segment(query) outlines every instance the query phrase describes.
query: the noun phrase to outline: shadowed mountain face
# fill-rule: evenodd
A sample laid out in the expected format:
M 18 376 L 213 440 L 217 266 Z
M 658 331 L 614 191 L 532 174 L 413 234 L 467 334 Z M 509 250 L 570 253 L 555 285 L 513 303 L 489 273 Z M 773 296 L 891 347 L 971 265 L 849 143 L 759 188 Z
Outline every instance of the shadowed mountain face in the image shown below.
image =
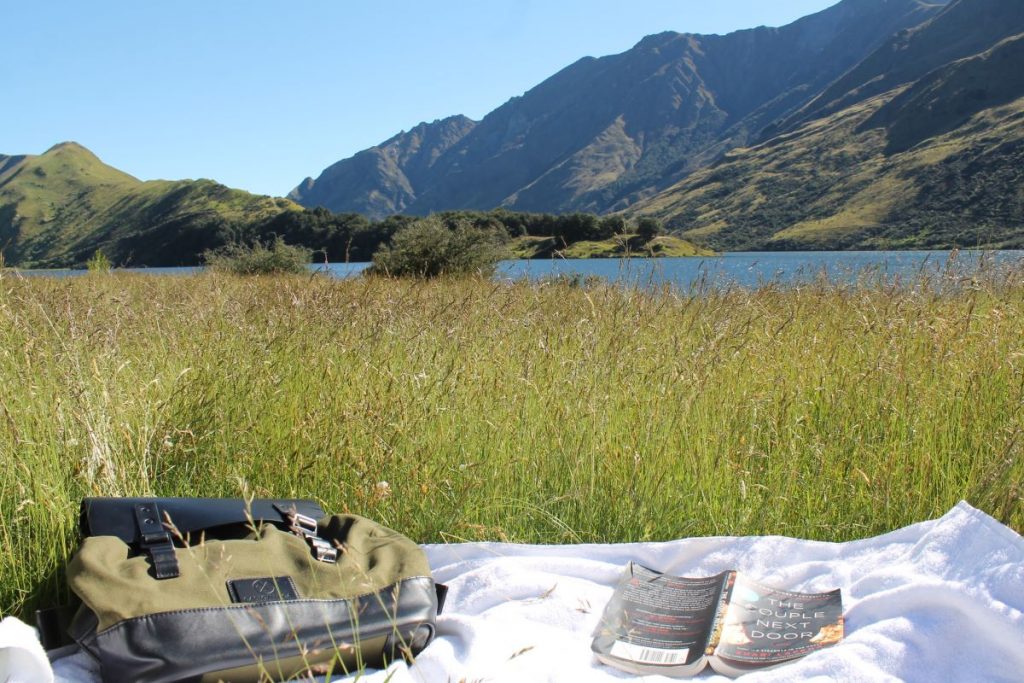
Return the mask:
M 781 127 L 786 129 L 815 118 L 830 114 L 906 83 L 914 81 L 951 62 L 978 54 L 991 48 L 1002 39 L 1024 32 L 1024 3 L 1019 0 L 956 0 L 932 20 L 894 36 L 854 68 L 836 81 Z
M 888 141 L 887 152 L 893 153 L 905 151 L 931 138 L 957 130 L 979 112 L 1011 103 L 1024 94 L 1024 25 L 1021 33 L 997 43 L 994 47 L 975 56 L 955 61 L 935 69 L 890 100 L 859 128 L 858 133 L 881 126 L 887 130 Z
M 446 209 L 507 207 L 523 210 L 563 212 L 577 210 L 602 212 L 623 208 L 712 161 L 725 151 L 756 138 L 764 127 L 795 112 L 900 31 L 914 28 L 939 13 L 943 4 L 906 0 L 845 0 L 834 7 L 780 28 L 759 28 L 718 36 L 666 33 L 647 37 L 626 53 L 597 59 L 586 57 L 487 115 L 478 125 L 461 116 L 421 126 L 328 168 L 316 181 L 305 181 L 290 196 L 306 206 L 322 205 L 337 210 L 358 210 L 377 216 L 397 211 L 420 214 Z M 402 155 L 406 147 L 428 152 Z
M 709 168 L 697 172 L 637 206 L 637 211 L 657 214 L 687 238 L 722 249 L 872 248 L 977 246 L 1024 247 L 1024 4 L 1016 0 L 959 0 L 933 20 L 881 47 L 789 122 L 783 132 L 751 148 L 735 150 Z
M 464 116 L 454 116 L 446 119 L 418 125 L 408 132 L 402 132 L 378 146 L 363 151 L 348 159 L 337 162 L 322 172 L 317 179 L 307 178 L 288 195 L 290 199 L 309 207 L 322 206 L 336 212 L 354 212 L 376 217 L 399 213 L 416 199 L 416 188 L 426 184 L 436 161 L 475 127 L 475 122 Z

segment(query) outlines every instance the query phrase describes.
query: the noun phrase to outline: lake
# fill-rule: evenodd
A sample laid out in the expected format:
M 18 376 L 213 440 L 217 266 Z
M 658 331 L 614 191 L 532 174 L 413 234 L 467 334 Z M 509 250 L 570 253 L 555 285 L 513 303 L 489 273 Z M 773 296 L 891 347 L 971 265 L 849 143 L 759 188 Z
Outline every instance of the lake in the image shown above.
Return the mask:
M 821 251 L 817 252 L 734 252 L 715 257 L 690 258 L 624 259 L 556 259 L 503 261 L 499 266 L 496 278 L 538 280 L 554 277 L 598 277 L 614 282 L 643 287 L 671 286 L 686 291 L 708 287 L 721 288 L 730 286 L 753 287 L 770 283 L 785 285 L 801 284 L 823 276 L 834 282 L 852 282 L 859 277 L 881 277 L 887 280 L 916 278 L 920 273 L 935 274 L 947 269 L 958 274 L 970 274 L 983 265 L 1010 265 L 1024 263 L 1024 251 L 959 251 L 951 261 L 951 251 Z M 368 263 L 310 265 L 311 270 L 342 278 L 355 276 L 367 267 Z M 153 274 L 188 274 L 199 272 L 201 268 L 185 267 L 181 268 L 128 268 L 123 271 Z M 81 270 L 25 270 L 26 275 L 59 277 L 82 274 Z
M 534 280 L 555 277 L 593 276 L 629 285 L 659 287 L 667 284 L 685 291 L 706 286 L 721 288 L 730 286 L 755 287 L 769 283 L 792 285 L 811 281 L 823 276 L 834 282 L 854 282 L 858 277 L 879 276 L 887 280 L 916 278 L 921 273 L 936 274 L 948 268 L 959 275 L 974 272 L 983 264 L 1003 266 L 1024 263 L 1024 251 L 959 251 L 951 261 L 951 251 L 821 251 L 815 252 L 734 252 L 715 257 L 692 258 L 620 259 L 556 259 L 503 261 L 495 277 L 507 279 L 527 278 Z M 334 276 L 345 277 L 357 274 L 369 264 L 331 264 L 325 268 Z

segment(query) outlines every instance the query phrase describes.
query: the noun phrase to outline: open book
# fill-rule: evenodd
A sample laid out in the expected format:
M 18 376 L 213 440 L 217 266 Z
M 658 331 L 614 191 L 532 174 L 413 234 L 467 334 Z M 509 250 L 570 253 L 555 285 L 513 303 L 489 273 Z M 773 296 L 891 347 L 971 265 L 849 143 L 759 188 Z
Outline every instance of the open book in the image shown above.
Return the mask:
M 594 634 L 592 649 L 602 662 L 633 673 L 683 677 L 696 675 L 709 664 L 718 673 L 734 676 L 779 665 L 841 641 L 845 631 L 840 589 L 814 595 L 773 589 L 730 570 L 708 578 L 672 577 L 631 562 L 624 572 Z

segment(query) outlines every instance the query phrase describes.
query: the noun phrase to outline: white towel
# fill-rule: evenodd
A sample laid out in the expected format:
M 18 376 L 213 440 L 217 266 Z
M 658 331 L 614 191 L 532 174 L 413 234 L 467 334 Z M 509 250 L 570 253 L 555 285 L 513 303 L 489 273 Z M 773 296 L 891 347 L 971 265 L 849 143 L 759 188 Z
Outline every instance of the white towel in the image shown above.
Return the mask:
M 449 586 L 448 601 L 438 621 L 438 636 L 411 667 L 397 663 L 387 671 L 368 673 L 357 680 L 367 683 L 408 683 L 456 681 L 617 681 L 631 676 L 598 663 L 590 651 L 591 634 L 623 566 L 631 559 L 673 575 L 704 576 L 735 568 L 771 585 L 804 592 L 842 588 L 848 636 L 842 643 L 777 669 L 749 674 L 744 681 L 1024 681 L 1024 538 L 964 502 L 942 517 L 874 538 L 845 543 L 826 543 L 778 537 L 717 537 L 642 544 L 547 546 L 478 543 L 425 546 L 437 580 Z M 56 661 L 57 682 L 96 681 L 96 671 L 82 654 Z M 703 679 L 728 680 L 705 672 Z M 651 676 L 646 681 L 670 680 Z
M 0 683 L 52 683 L 54 677 L 47 656 L 40 643 L 35 629 L 30 627 L 13 617 L 8 617 L 0 621 Z

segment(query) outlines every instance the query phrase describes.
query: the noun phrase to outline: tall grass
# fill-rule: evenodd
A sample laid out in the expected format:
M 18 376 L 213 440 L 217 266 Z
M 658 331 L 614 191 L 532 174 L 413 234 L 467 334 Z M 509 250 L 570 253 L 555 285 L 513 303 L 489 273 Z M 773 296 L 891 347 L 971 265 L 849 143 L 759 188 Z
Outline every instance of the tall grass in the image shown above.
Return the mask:
M 315 497 L 329 510 L 362 513 L 426 543 L 489 539 L 539 543 L 641 541 L 711 534 L 782 534 L 838 541 L 869 536 L 940 514 L 963 498 L 1018 530 L 1023 530 L 1021 439 L 1024 378 L 1024 274 L 1016 270 L 893 287 L 883 282 L 681 294 L 606 286 L 449 281 L 332 280 L 307 276 L 246 279 L 207 274 L 183 277 L 125 275 L 61 279 L 0 277 L 0 612 L 18 614 L 61 597 L 59 568 L 74 547 L 77 502 L 88 495 L 238 496 L 243 487 L 257 495 Z

